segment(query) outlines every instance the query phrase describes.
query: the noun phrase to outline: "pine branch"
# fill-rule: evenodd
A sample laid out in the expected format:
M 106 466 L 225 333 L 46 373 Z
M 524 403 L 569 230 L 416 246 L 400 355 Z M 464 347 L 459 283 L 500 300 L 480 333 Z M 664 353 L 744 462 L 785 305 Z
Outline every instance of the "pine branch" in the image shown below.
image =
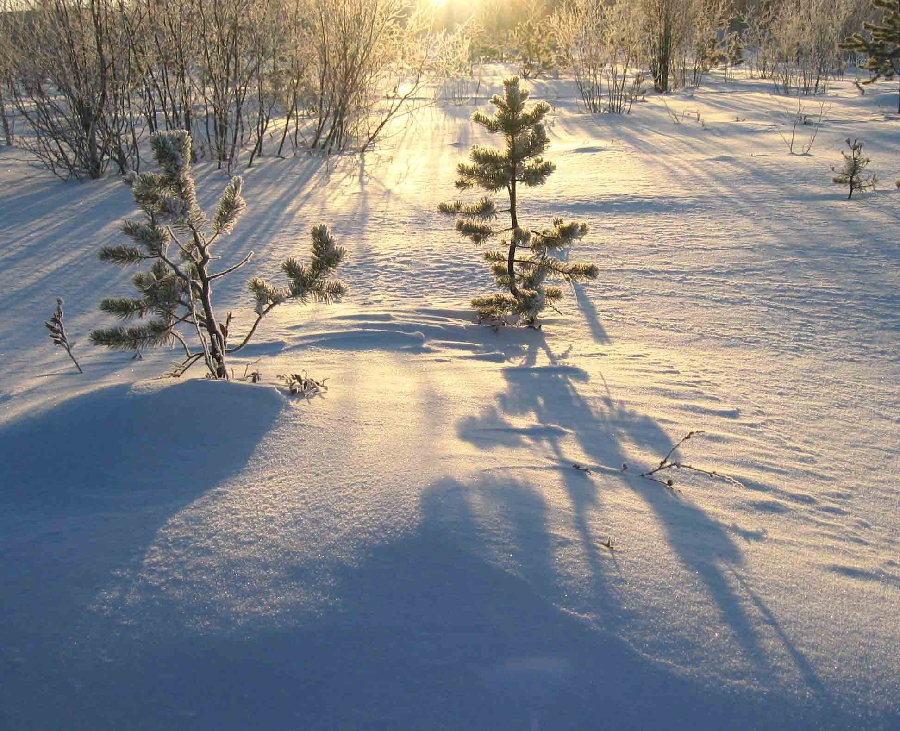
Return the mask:
M 251 250 L 240 262 L 220 272 L 209 275 L 208 279 L 211 281 L 225 276 L 242 267 L 248 263 L 254 254 Z
M 311 267 L 315 276 L 319 277 L 333 273 L 344 259 L 346 252 L 342 247 L 337 246 L 327 227 L 323 224 L 318 224 L 311 229 L 312 248 Z
M 584 282 L 590 280 L 596 279 L 599 274 L 599 269 L 595 264 L 587 263 L 564 263 L 552 257 L 546 257 L 546 264 L 550 272 L 555 275 L 561 277 L 568 282 Z
M 578 222 L 566 222 L 559 218 L 553 219 L 553 228 L 544 229 L 540 231 L 530 231 L 534 236 L 538 237 L 539 241 L 545 248 L 554 250 L 564 248 L 570 246 L 576 241 L 581 239 L 587 234 L 589 229 L 587 224 Z
M 238 219 L 247 206 L 241 195 L 243 184 L 243 177 L 235 176 L 231 180 L 225 190 L 219 204 L 212 226 L 215 235 L 230 233 Z
M 113 246 L 102 246 L 98 254 L 100 261 L 107 262 L 122 267 L 129 266 L 141 263 L 146 260 L 155 257 L 146 255 L 138 248 L 125 245 L 115 245 Z
M 555 165 L 548 161 L 544 161 L 539 158 L 524 167 L 522 174 L 519 180 L 529 187 L 536 187 L 544 184 L 549 176 L 556 170 Z
M 121 298 L 105 298 L 101 300 L 100 307 L 101 311 L 111 315 L 120 320 L 127 320 L 135 317 L 142 318 L 148 312 L 143 299 Z
M 456 225 L 456 229 L 461 235 L 466 237 L 476 244 L 480 244 L 497 235 L 497 233 L 491 225 L 477 222 L 471 219 L 458 219 Z
M 454 216 L 460 213 L 464 204 L 458 200 L 451 203 L 443 202 L 439 203 L 437 211 L 445 215 Z
M 135 242 L 140 250 L 149 255 L 147 259 L 158 255 L 168 242 L 168 235 L 165 228 L 158 226 L 152 221 L 148 223 L 144 223 L 127 220 L 121 225 L 121 231 Z
M 90 339 L 93 344 L 107 347 L 113 350 L 133 350 L 137 351 L 149 348 L 170 345 L 173 338 L 169 324 L 151 320 L 147 325 L 124 326 L 95 330 L 90 333 Z
M 446 215 L 460 215 L 469 219 L 490 220 L 496 218 L 498 212 L 495 201 L 489 197 L 484 197 L 477 202 L 470 204 L 464 204 L 460 201 L 456 201 L 452 203 L 441 203 L 438 207 L 438 211 Z

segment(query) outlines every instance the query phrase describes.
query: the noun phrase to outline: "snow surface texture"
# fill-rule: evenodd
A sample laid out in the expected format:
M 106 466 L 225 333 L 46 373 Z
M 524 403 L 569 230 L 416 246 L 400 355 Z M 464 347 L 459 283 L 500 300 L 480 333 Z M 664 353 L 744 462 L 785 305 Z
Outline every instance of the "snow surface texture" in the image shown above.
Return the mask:
M 96 310 L 100 297 L 129 293 L 128 276 L 95 260 L 98 246 L 119 240 L 117 224 L 135 209 L 119 181 L 64 185 L 23 166 L 16 150 L 0 149 L 0 585 L 0 728 L 7 729 L 654 729 L 900 729 L 900 568 L 897 458 L 900 453 L 900 251 L 898 247 L 900 152 L 893 83 L 859 96 L 849 81 L 837 85 L 812 155 L 790 156 L 774 129 L 792 103 L 770 95 L 767 84 L 741 79 L 666 99 L 671 111 L 700 113 L 675 124 L 660 98 L 651 97 L 626 118 L 580 114 L 567 81 L 537 83 L 534 95 L 553 104 L 550 157 L 559 167 L 546 186 L 523 197 L 523 220 L 544 226 L 553 215 L 580 218 L 592 225 L 578 255 L 604 268 L 597 284 L 577 289 L 539 332 L 474 326 L 467 299 L 490 290 L 491 278 L 475 253 L 433 209 L 453 191 L 454 166 L 482 136 L 468 121 L 473 106 L 426 109 L 366 158 L 263 160 L 245 175 L 249 212 L 221 250 L 226 266 L 251 247 L 257 253 L 248 271 L 276 279 L 280 259 L 307 250 L 310 224 L 326 221 L 349 252 L 342 274 L 352 291 L 340 306 L 278 309 L 233 367 L 261 370 L 263 384 L 146 381 L 164 371 L 176 352 L 146 353 L 142 362 L 87 346 L 87 332 L 109 322 Z M 686 461 L 735 476 L 744 486 L 675 473 L 681 495 L 636 477 L 691 428 L 708 432 L 682 452 Z M 883 189 L 851 200 L 828 180 L 846 136 L 863 139 Z M 309 402 L 287 399 L 274 389 L 277 374 L 303 372 L 329 378 L 327 395 Z M 65 296 L 67 327 L 85 376 L 51 345 L 42 324 Z M 243 278 L 234 276 L 215 293 L 223 308 L 237 302 L 235 329 L 253 317 Z M 202 202 L 209 206 L 227 179 L 202 164 L 196 170 Z

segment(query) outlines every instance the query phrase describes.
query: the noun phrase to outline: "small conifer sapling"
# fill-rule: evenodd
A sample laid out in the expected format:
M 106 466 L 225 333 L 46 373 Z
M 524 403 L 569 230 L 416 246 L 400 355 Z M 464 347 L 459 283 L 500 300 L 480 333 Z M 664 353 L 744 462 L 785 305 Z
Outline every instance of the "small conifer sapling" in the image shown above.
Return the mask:
M 832 168 L 833 172 L 837 173 L 831 180 L 836 184 L 849 186 L 848 201 L 855 190 L 862 192 L 873 189 L 878 181 L 876 175 L 864 172 L 871 159 L 862 154 L 863 143 L 856 139 L 847 138 L 845 141 L 849 148 L 849 153 L 842 151 L 844 162 L 842 169 Z
M 541 23 L 535 18 L 530 18 L 518 24 L 513 32 L 513 43 L 520 61 L 520 72 L 525 79 L 536 79 L 551 72 L 555 66 L 555 52 L 552 34 L 547 29 L 545 23 Z
M 221 319 L 213 303 L 213 283 L 248 264 L 253 254 L 252 250 L 236 264 L 214 272 L 214 247 L 220 238 L 231 232 L 245 208 L 242 177 L 236 176 L 227 184 L 211 223 L 198 205 L 190 162 L 192 145 L 190 134 L 182 130 L 152 134 L 149 145 L 162 172 L 132 174 L 129 180 L 135 202 L 144 215 L 143 221 L 126 220 L 120 229 L 130 240 L 129 244 L 101 247 L 99 259 L 120 266 L 149 264 L 149 269 L 131 277 L 139 296 L 132 298 L 105 298 L 101 303 L 101 310 L 123 321 L 147 320 L 140 324 L 123 325 L 91 332 L 91 342 L 117 350 L 141 350 L 180 343 L 186 357 L 171 373 L 177 377 L 202 358 L 212 379 L 228 379 L 226 357 L 248 345 L 262 319 L 277 306 L 289 300 L 331 302 L 346 292 L 342 282 L 330 278 L 344 258 L 345 250 L 337 246 L 324 224 L 312 227 L 312 255 L 308 264 L 290 257 L 280 265 L 289 283 L 277 287 L 255 276 L 247 283 L 256 303 L 256 318 L 246 333 L 235 345 L 230 343 L 232 313 Z
M 549 278 L 575 283 L 595 279 L 599 272 L 595 264 L 566 262 L 556 255 L 585 236 L 588 230 L 587 224 L 555 218 L 550 226 L 539 230 L 528 228 L 519 220 L 520 194 L 523 189 L 543 185 L 556 167 L 542 156 L 550 144 L 542 121 L 551 107 L 544 101 L 526 108 L 528 92 L 520 88 L 518 77 L 504 80 L 504 96 L 495 95 L 491 103 L 497 108 L 493 116 L 477 112 L 472 119 L 491 133 L 502 134 L 506 144 L 503 149 L 475 145 L 470 152 L 470 163 L 459 163 L 456 187 L 462 191 L 477 187 L 491 194 L 505 191 L 509 207 L 501 209 L 489 194 L 471 205 L 458 201 L 439 204 L 439 212 L 457 218 L 456 230 L 478 246 L 501 236 L 500 248 L 483 253 L 501 292 L 474 298 L 472 302 L 482 322 L 507 323 L 511 317 L 520 323 L 533 327 L 541 311 L 562 298 L 562 288 L 546 284 Z M 509 214 L 509 225 L 495 222 L 500 214 Z
M 55 345 L 64 349 L 80 373 L 84 373 L 82 369 L 71 351 L 71 345 L 68 339 L 63 319 L 64 315 L 62 306 L 63 302 L 63 298 L 57 298 L 57 306 L 53 315 L 49 321 L 45 321 L 45 326 L 49 331 L 51 339 Z

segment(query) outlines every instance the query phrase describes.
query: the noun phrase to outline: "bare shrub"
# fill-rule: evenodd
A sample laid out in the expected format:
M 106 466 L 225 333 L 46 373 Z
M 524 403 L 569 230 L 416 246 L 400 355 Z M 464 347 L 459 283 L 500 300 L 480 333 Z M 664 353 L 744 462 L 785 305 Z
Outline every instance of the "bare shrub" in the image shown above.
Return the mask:
M 629 113 L 635 100 L 643 95 L 644 72 L 640 65 L 642 18 L 638 6 L 628 3 L 607 6 L 600 0 L 570 0 L 552 16 L 553 27 L 564 60 L 572 71 L 584 108 L 589 112 Z
M 122 46 L 123 26 L 118 20 L 118 10 L 111 0 L 39 0 L 18 15 L 18 23 L 13 32 L 15 40 L 12 77 L 9 87 L 14 104 L 32 132 L 23 142 L 47 168 L 61 178 L 100 177 L 112 159 L 122 173 L 128 170 L 138 153 L 134 114 L 131 109 L 130 96 L 135 80 L 127 55 L 117 53 Z
M 789 150 L 790 154 L 808 155 L 814 145 L 825 115 L 830 107 L 826 107 L 824 102 L 820 103 L 816 112 L 807 112 L 804 108 L 801 98 L 798 94 L 796 113 L 784 111 L 789 120 L 790 130 L 789 132 L 776 123 L 775 128 L 777 133 Z

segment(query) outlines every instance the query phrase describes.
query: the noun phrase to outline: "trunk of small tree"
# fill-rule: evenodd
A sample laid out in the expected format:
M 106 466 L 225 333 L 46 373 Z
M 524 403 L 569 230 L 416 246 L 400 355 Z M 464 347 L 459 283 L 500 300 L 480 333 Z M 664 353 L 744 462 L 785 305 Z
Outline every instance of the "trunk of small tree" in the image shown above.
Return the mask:
M 198 267 L 198 278 L 200 282 L 200 300 L 203 311 L 204 326 L 209 336 L 210 368 L 214 373 L 216 379 L 227 380 L 228 376 L 225 361 L 225 339 L 222 331 L 216 319 L 212 303 L 212 295 L 211 284 L 206 271 L 206 265 L 203 260 L 209 260 L 205 254 Z
M 509 190 L 512 233 L 508 255 L 507 266 L 510 279 L 510 292 L 514 297 L 518 296 L 518 290 L 515 281 L 515 257 L 517 245 L 515 236 L 518 226 L 516 206 L 516 181 L 513 177 Z M 515 171 L 515 161 L 512 166 Z
M 2 90 L 0 90 L 0 122 L 2 122 L 5 143 L 8 147 L 13 145 L 13 136 L 12 129 L 5 104 L 4 103 L 2 94 Z

